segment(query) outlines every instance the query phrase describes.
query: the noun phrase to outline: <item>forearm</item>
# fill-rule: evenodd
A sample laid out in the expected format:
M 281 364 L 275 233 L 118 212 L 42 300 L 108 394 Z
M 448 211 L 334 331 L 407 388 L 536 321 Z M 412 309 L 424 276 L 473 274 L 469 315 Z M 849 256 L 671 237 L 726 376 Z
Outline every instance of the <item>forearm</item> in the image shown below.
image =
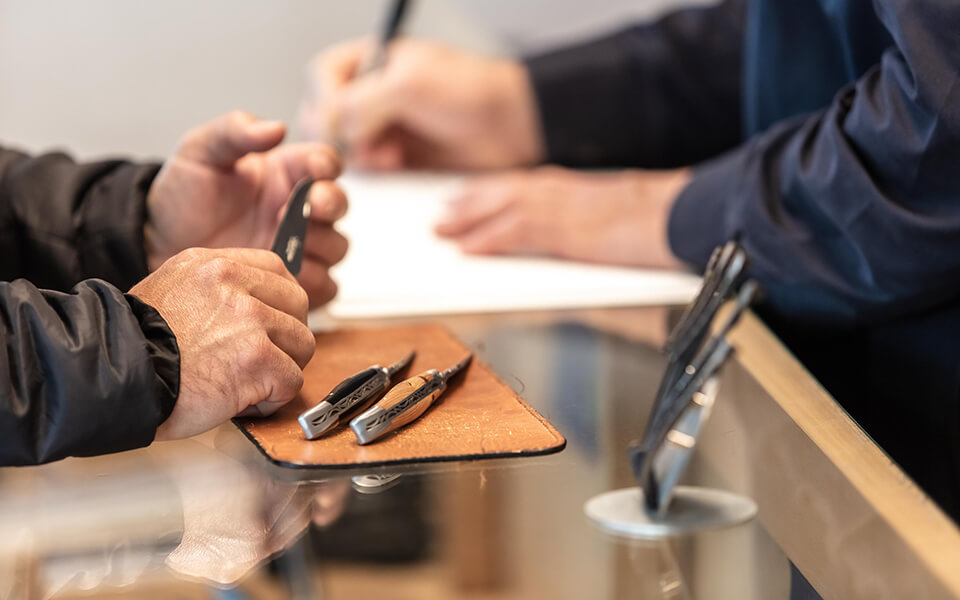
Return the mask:
M 717 6 L 682 10 L 653 23 L 632 27 L 605 38 L 529 59 L 527 64 L 536 97 L 549 162 L 578 166 L 629 166 L 649 168 L 668 168 L 688 165 L 727 150 L 741 141 L 740 91 L 744 8 L 743 0 L 729 0 Z
M 782 123 L 721 158 L 700 166 L 672 209 L 669 230 L 671 248 L 681 259 L 702 266 L 714 246 L 738 235 L 753 259 L 752 274 L 767 287 L 773 307 L 785 315 L 818 321 L 838 321 L 850 324 L 868 323 L 954 301 L 960 294 L 960 206 L 955 197 L 960 184 L 960 111 L 951 99 L 958 78 L 955 70 L 931 71 L 930 65 L 949 65 L 944 56 L 915 58 L 907 51 L 891 50 L 877 67 L 839 94 L 835 102 L 821 113 Z M 936 49 L 935 41 L 923 40 L 927 50 Z
M 122 289 L 127 289 L 147 274 L 143 232 L 147 216 L 145 198 L 159 167 L 155 165 L 140 165 L 122 161 L 106 161 L 84 164 L 76 163 L 66 155 L 55 153 L 33 157 L 14 151 L 0 149 L 0 234 L 0 279 L 10 280 L 22 277 L 43 288 L 67 290 L 81 280 L 95 277 L 104 279 Z
M 169 416 L 179 392 L 179 353 L 174 336 L 158 313 L 147 305 L 101 281 L 84 281 L 69 294 L 41 290 L 23 280 L 0 284 L 0 440 L 0 465 L 38 464 L 70 456 L 86 456 L 126 450 L 150 444 L 158 426 Z

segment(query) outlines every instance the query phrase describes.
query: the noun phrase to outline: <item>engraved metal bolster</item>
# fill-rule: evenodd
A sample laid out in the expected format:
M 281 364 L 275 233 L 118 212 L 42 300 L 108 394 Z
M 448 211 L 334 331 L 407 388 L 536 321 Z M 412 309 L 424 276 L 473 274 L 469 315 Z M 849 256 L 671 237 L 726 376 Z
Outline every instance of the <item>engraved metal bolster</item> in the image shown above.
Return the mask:
M 384 371 L 380 369 L 376 375 L 362 385 L 356 390 L 337 403 L 338 412 L 338 416 L 348 411 L 367 400 L 384 389 L 388 383 L 388 378 Z
M 357 437 L 360 444 L 364 444 L 373 440 L 390 426 L 393 420 L 387 417 L 382 407 L 375 406 L 352 421 L 350 425 Z
M 392 420 L 417 404 L 431 394 L 441 388 L 445 384 L 440 378 L 436 377 L 387 410 L 385 414 Z
M 311 439 L 319 435 L 328 428 L 328 423 L 331 418 L 336 419 L 329 414 L 334 407 L 324 400 L 317 405 L 301 415 L 298 420 L 307 437 Z
M 386 385 L 388 380 L 385 371 L 381 370 L 351 393 L 331 404 L 328 400 L 323 401 L 313 408 L 307 411 L 300 417 L 299 421 L 305 432 L 312 439 L 328 431 L 339 423 L 341 417 L 380 392 Z

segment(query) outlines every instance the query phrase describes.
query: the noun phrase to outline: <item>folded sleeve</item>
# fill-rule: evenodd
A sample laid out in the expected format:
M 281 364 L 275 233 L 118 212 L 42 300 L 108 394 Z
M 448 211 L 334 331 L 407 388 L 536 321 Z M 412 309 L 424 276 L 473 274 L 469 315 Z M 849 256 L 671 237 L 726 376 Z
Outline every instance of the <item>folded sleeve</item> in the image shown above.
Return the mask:
M 110 160 L 80 164 L 61 152 L 32 156 L 12 150 L 0 149 L 0 280 L 27 278 L 39 287 L 66 291 L 82 280 L 90 278 L 102 278 L 122 289 L 127 289 L 147 274 L 143 230 L 146 217 L 146 196 L 160 165 L 142 165 L 120 160 Z
M 830 106 L 819 112 L 779 123 L 730 152 L 697 167 L 691 184 L 679 195 L 669 220 L 669 239 L 676 256 L 696 265 L 704 265 L 713 247 L 737 235 L 753 258 L 752 274 L 767 286 L 772 306 L 788 316 L 860 324 L 954 301 L 960 294 L 960 141 L 960 50 L 956 32 L 960 30 L 960 4 L 915 0 L 876 2 L 879 16 L 896 41 L 882 61 L 837 94 Z
M 150 445 L 158 427 L 171 413 L 179 390 L 179 354 L 175 337 L 157 311 L 135 298 L 100 280 L 85 280 L 68 293 L 41 290 L 25 280 L 0 283 L 0 465 L 24 465 L 37 464 L 72 456 L 98 455 Z
M 738 144 L 742 139 L 741 93 L 743 40 L 746 14 L 745 0 L 727 0 L 718 5 L 680 10 L 652 23 L 635 26 L 600 39 L 530 58 L 526 62 L 536 99 L 549 162 L 575 166 L 631 167 L 660 168 L 685 166 L 716 155 Z

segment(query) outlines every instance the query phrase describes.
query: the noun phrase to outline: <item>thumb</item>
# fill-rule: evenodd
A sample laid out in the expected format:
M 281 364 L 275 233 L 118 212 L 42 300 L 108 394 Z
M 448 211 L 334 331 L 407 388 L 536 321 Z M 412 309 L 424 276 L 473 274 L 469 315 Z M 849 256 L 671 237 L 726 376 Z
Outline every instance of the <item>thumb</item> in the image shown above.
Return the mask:
M 182 156 L 220 168 L 226 169 L 232 167 L 234 163 L 248 153 L 266 151 L 278 145 L 284 138 L 286 131 L 284 124 L 278 121 L 265 121 L 243 111 L 234 111 L 195 128 L 186 134 L 176 152 Z

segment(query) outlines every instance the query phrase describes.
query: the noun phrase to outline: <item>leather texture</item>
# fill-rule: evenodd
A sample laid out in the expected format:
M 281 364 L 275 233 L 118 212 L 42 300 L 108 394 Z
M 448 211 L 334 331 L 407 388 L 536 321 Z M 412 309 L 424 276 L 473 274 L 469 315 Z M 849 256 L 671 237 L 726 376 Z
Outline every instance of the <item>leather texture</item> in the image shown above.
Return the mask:
M 428 369 L 447 369 L 471 352 L 444 327 L 431 324 L 388 328 L 350 329 L 318 334 L 316 353 L 304 371 L 305 383 L 299 396 L 269 418 L 236 418 L 235 423 L 273 463 L 290 467 L 329 469 L 527 456 L 555 453 L 565 448 L 566 440 L 547 420 L 527 404 L 486 365 L 476 357 L 464 373 L 452 379 L 447 391 L 418 420 L 365 446 L 359 445 L 347 422 L 316 440 L 307 440 L 297 420 L 303 411 L 321 401 L 335 385 L 352 374 L 373 364 L 390 365 L 415 348 L 417 356 L 406 371 L 396 374 L 396 384 Z

